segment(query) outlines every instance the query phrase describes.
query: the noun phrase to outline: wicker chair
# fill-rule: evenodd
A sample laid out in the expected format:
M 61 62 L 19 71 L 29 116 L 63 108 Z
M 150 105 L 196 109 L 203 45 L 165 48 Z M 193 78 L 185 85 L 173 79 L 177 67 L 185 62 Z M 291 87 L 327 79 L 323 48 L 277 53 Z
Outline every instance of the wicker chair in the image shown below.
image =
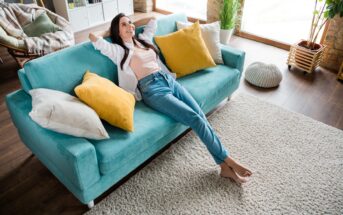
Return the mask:
M 6 48 L 7 48 L 8 53 L 13 57 L 21 68 L 22 68 L 24 64 L 28 61 L 44 55 L 44 53 L 35 54 L 33 53 L 29 53 L 27 50 L 23 40 L 18 39 L 14 37 L 10 36 L 0 27 L 0 45 Z M 2 59 L 0 59 L 1 63 L 3 63 Z
M 7 34 L 7 33 L 0 25 L 0 46 L 7 48 L 8 53 L 13 57 L 21 68 L 22 68 L 27 61 L 40 57 L 46 54 L 47 53 L 42 52 L 38 53 L 30 53 L 27 49 L 26 44 L 25 46 L 24 40 L 20 39 L 17 38 Z M 38 4 L 36 0 L 33 0 L 33 3 L 39 5 L 37 6 L 45 7 L 44 2 L 43 0 L 39 0 Z M 0 63 L 4 63 L 0 56 Z M 23 4 L 23 0 L 19 1 Z

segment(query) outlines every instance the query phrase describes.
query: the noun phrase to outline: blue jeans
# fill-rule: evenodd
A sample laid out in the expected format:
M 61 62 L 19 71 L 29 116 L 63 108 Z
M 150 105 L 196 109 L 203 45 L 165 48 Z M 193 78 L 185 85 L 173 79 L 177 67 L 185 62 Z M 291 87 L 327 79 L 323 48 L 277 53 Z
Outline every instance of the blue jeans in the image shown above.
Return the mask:
M 201 109 L 197 103 L 187 90 L 178 83 L 172 76 L 161 71 L 149 75 L 139 80 L 138 84 L 144 103 L 150 107 L 158 111 L 163 113 L 181 123 L 192 128 L 206 146 L 208 150 L 217 164 L 223 163 L 224 159 L 228 157 L 228 152 L 221 143 L 219 139 L 210 125 Z

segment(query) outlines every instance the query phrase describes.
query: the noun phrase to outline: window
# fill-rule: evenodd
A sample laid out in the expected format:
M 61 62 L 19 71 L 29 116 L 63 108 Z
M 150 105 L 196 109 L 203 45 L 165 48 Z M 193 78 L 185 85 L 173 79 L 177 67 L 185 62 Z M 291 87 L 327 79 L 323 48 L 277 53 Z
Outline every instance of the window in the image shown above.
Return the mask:
M 207 18 L 207 0 L 198 0 L 194 1 L 186 0 L 156 0 L 156 9 L 158 9 L 166 11 L 175 13 L 179 12 L 183 12 L 189 17 L 190 17 L 202 20 L 206 20 Z
M 280 0 L 245 0 L 244 4 L 241 31 L 253 34 L 265 38 L 288 44 L 293 44 L 297 42 L 301 39 L 307 39 L 309 35 L 315 1 L 309 0 L 286 0 L 288 1 Z M 319 34 L 317 43 L 320 39 L 321 34 Z

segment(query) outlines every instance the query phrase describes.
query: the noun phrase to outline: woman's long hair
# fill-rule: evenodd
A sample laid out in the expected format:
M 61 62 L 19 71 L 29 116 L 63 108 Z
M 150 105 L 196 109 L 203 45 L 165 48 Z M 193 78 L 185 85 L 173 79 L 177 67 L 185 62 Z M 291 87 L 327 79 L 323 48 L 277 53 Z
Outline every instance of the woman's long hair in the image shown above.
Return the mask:
M 122 39 L 119 34 L 119 26 L 120 20 L 121 18 L 126 16 L 127 17 L 124 13 L 120 13 L 115 17 L 114 17 L 111 23 L 110 32 L 110 38 L 111 38 L 113 43 L 120 45 L 124 50 L 124 56 L 120 64 L 121 69 L 123 69 L 123 66 L 125 62 L 127 59 L 129 52 L 129 50 L 125 45 Z M 136 35 L 132 38 L 135 45 L 137 45 L 137 43 L 136 41 L 140 42 L 147 50 L 150 48 L 154 50 L 158 57 L 159 52 L 153 45 L 148 43 L 143 40 L 139 39 Z

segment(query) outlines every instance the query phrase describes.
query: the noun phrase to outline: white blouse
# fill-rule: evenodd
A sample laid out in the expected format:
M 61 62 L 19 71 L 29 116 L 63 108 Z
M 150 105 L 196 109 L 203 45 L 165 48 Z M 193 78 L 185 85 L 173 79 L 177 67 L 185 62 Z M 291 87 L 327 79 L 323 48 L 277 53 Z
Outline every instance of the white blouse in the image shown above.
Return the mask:
M 97 51 L 98 49 L 103 55 L 107 56 L 111 61 L 117 65 L 119 86 L 130 93 L 132 93 L 137 101 L 141 100 L 141 93 L 137 87 L 138 81 L 136 76 L 130 66 L 130 62 L 133 55 L 134 49 L 134 43 L 124 43 L 129 49 L 129 53 L 127 59 L 124 64 L 121 70 L 120 63 L 124 56 L 124 49 L 120 45 L 109 42 L 100 37 L 96 42 L 91 42 Z M 143 40 L 150 44 L 154 44 L 152 42 L 153 36 L 156 30 L 157 26 L 157 22 L 155 19 L 151 19 L 144 29 L 143 33 L 139 34 L 138 37 Z M 166 66 L 162 63 L 160 59 L 158 59 L 158 64 L 161 69 L 165 72 L 171 74 L 174 79 L 176 78 L 176 74 L 169 71 Z

